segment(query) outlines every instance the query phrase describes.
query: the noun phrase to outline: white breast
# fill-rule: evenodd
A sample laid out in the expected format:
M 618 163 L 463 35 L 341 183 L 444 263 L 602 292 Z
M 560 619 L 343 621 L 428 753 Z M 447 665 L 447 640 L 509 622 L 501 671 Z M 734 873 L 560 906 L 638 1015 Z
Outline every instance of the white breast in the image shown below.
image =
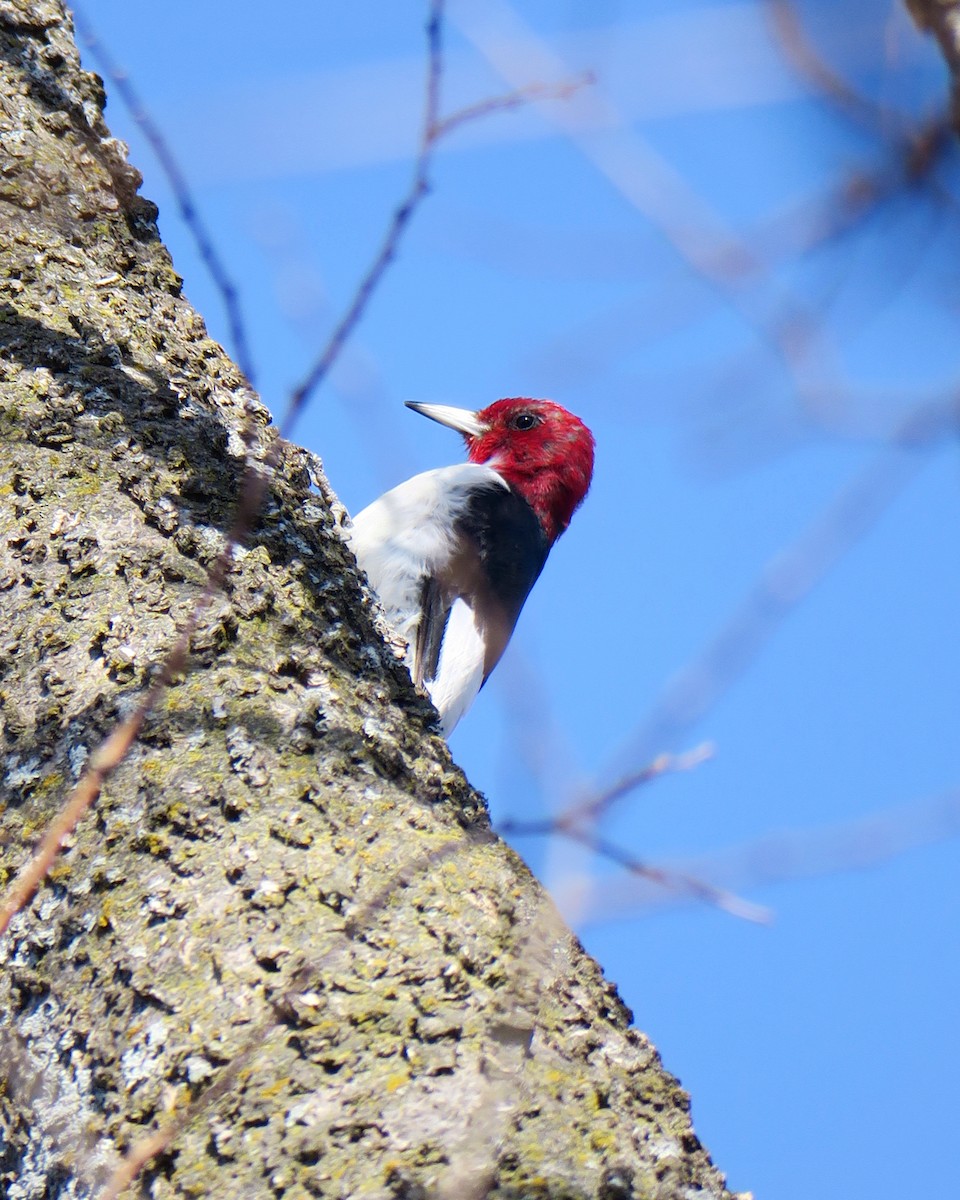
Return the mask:
M 419 474 L 391 489 L 357 515 L 345 535 L 393 627 L 412 647 L 420 620 L 424 580 L 440 572 L 456 550 L 455 524 L 474 492 L 488 486 L 507 486 L 501 476 L 490 467 L 471 464 L 460 464 Z M 427 687 L 442 719 L 443 732 L 448 735 L 475 698 L 483 680 L 484 645 L 469 605 L 458 599 L 451 609 L 436 677 Z M 410 650 L 407 664 L 413 669 Z
M 436 679 L 427 685 L 430 696 L 441 717 L 441 728 L 446 737 L 473 703 L 483 683 L 486 647 L 476 623 L 474 610 L 460 597 L 452 606 L 442 646 Z

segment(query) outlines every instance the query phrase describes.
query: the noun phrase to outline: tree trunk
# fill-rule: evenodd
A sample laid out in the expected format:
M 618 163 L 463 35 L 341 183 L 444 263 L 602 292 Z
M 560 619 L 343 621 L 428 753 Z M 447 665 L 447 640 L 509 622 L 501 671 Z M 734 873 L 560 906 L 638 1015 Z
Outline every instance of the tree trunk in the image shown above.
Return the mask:
M 130 1192 L 157 1197 L 728 1197 L 690 1125 L 687 1098 L 517 857 L 489 831 L 485 806 L 452 763 L 405 671 L 384 646 L 337 528 L 338 508 L 313 455 L 283 444 L 259 522 L 192 638 L 190 659 L 37 894 L 0 944 L 0 1191 L 11 1200 L 94 1196 L 143 1136 L 166 1129 Z M 0 884 L 8 885 L 99 743 L 137 701 L 203 591 L 207 567 L 224 544 L 247 456 L 275 444 L 266 413 L 186 301 L 123 147 L 107 136 L 100 80 L 81 71 L 69 21 L 57 0 L 0 0 L 3 127 L 0 136 L 0 543 L 2 782 L 0 797 Z

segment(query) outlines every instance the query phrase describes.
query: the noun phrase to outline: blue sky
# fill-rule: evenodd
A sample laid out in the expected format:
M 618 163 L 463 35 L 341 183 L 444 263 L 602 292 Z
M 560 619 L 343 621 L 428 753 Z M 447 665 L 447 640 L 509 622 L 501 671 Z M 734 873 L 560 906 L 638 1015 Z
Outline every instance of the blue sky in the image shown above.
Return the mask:
M 455 133 L 439 152 L 429 195 L 346 355 L 293 434 L 321 455 L 332 483 L 352 511 L 404 477 L 459 458 L 459 439 L 402 408 L 406 398 L 479 407 L 502 395 L 548 395 L 579 413 L 598 437 L 596 482 L 528 602 L 509 653 L 450 746 L 498 820 L 540 817 L 661 753 L 713 743 L 712 760 L 637 791 L 607 816 L 600 832 L 641 859 L 695 870 L 774 910 L 774 924 L 761 928 L 706 907 L 667 905 L 607 863 L 556 842 L 518 841 L 692 1097 L 695 1126 L 732 1185 L 765 1200 L 882 1200 L 943 1192 L 942 1148 L 955 1144 L 960 1105 L 957 715 L 960 711 L 956 448 L 945 434 L 899 450 L 890 437 L 919 405 L 939 411 L 956 388 L 958 219 L 956 154 L 938 166 L 935 187 L 904 188 L 841 236 L 798 256 L 804 236 L 841 216 L 853 182 L 888 183 L 901 167 L 888 142 L 944 102 L 944 68 L 893 2 L 807 3 L 797 9 L 828 60 L 885 110 L 878 122 L 825 100 L 791 69 L 760 3 L 451 1 L 443 93 L 448 111 L 516 86 L 595 72 L 598 84 L 566 104 L 490 116 Z M 423 101 L 422 5 L 286 4 L 281 21 L 264 20 L 262 6 L 172 1 L 142 9 L 126 0 L 86 0 L 85 13 L 131 76 L 181 164 L 241 292 L 264 400 L 277 415 L 351 293 L 408 181 Z M 113 132 L 129 142 L 189 297 L 226 342 L 224 314 L 143 140 L 116 98 L 106 112 Z M 742 632 L 726 655 L 707 653 L 731 622 Z

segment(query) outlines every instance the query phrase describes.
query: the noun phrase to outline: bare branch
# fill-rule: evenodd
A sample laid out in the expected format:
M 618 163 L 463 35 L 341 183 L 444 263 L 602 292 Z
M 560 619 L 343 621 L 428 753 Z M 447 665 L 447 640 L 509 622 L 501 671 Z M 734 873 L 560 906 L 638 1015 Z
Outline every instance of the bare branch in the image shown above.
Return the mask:
M 193 237 L 199 255 L 210 275 L 219 294 L 226 314 L 234 357 L 250 386 L 255 386 L 255 372 L 238 290 L 218 251 L 194 200 L 191 189 L 167 140 L 150 114 L 126 72 L 116 62 L 87 19 L 82 6 L 73 2 L 72 9 L 78 31 L 151 147 L 171 188 L 182 220 Z
M 960 133 L 960 2 L 956 0 L 906 0 L 906 5 L 918 26 L 932 34 L 938 41 L 951 77 L 951 104 L 954 130 Z
M 881 131 L 886 124 L 899 123 L 899 116 L 894 111 L 877 104 L 855 89 L 853 85 L 832 68 L 807 35 L 796 7 L 790 0 L 764 0 L 772 26 L 787 57 L 799 75 L 810 82 L 822 95 L 859 124 L 873 131 Z
M 791 830 L 768 834 L 749 842 L 677 862 L 666 868 L 694 875 L 718 887 L 753 888 L 874 868 L 919 848 L 955 839 L 960 835 L 960 790 L 951 790 L 930 799 L 880 811 L 851 821 L 804 830 Z M 581 887 L 577 894 L 578 914 L 583 922 L 633 917 L 666 906 L 680 897 L 637 879 L 621 882 L 607 880 L 588 890 Z
M 562 835 L 582 845 L 602 857 L 621 866 L 631 875 L 644 880 L 663 890 L 716 907 L 736 917 L 759 924 L 771 924 L 773 919 L 773 912 L 765 906 L 750 902 L 725 889 L 713 885 L 700 876 L 669 868 L 653 866 L 634 857 L 616 844 L 583 828 L 561 828 Z
M 462 125 L 498 112 L 513 111 L 532 102 L 551 100 L 569 100 L 579 89 L 596 84 L 596 76 L 591 70 L 565 82 L 554 84 L 533 83 L 498 97 L 489 98 L 455 112 L 438 122 L 435 133 L 438 138 L 446 135 Z
M 840 560 L 871 529 L 928 460 L 922 451 L 942 436 L 943 417 L 931 427 L 922 414 L 913 414 L 901 425 L 896 442 L 879 455 L 835 497 L 831 504 L 798 538 L 769 561 L 751 589 L 708 646 L 669 682 L 652 710 L 631 739 L 633 757 L 642 761 L 649 758 L 653 747 L 669 745 L 696 725 L 753 661 L 774 632 Z M 621 793 L 614 789 L 614 799 L 619 799 Z
M 539 821 L 505 821 L 498 828 L 506 835 L 542 837 L 560 836 L 585 847 L 598 856 L 616 864 L 631 874 L 669 891 L 677 892 L 723 910 L 737 917 L 760 923 L 769 923 L 773 917 L 768 909 L 745 900 L 724 889 L 718 888 L 693 875 L 645 863 L 614 843 L 595 832 L 592 827 L 599 821 L 607 808 L 630 792 L 668 773 L 692 770 L 713 756 L 714 746 L 706 743 L 685 754 L 661 754 L 643 769 L 626 776 L 608 790 L 567 809 L 556 817 Z

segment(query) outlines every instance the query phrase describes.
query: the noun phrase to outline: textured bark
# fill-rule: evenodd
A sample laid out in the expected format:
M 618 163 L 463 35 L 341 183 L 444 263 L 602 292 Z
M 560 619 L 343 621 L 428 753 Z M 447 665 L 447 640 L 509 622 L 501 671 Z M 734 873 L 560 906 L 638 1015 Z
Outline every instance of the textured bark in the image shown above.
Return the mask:
M 382 642 L 337 529 L 338 509 L 313 455 L 284 444 L 261 520 L 193 638 L 190 670 L 177 680 L 29 908 L 0 943 L 0 1192 L 11 1200 L 94 1196 L 131 1144 L 171 1120 L 181 1124 L 169 1147 L 145 1168 L 130 1192 L 159 1197 L 697 1197 L 729 1195 L 690 1126 L 687 1098 L 598 969 L 564 928 L 519 859 L 488 831 L 486 811 L 431 730 L 431 711 Z M 0 602 L 4 619 L 0 649 L 0 883 L 9 881 L 104 735 L 135 702 L 203 588 L 206 566 L 222 546 L 246 456 L 273 443 L 267 415 L 185 300 L 133 171 L 103 125 L 101 82 L 80 70 L 69 23 L 56 0 L 0 0 L 0 243 Z
M 950 74 L 951 82 L 951 112 L 954 128 L 960 134 L 960 0 L 905 0 L 908 9 L 919 27 L 928 31 L 936 37 Z

